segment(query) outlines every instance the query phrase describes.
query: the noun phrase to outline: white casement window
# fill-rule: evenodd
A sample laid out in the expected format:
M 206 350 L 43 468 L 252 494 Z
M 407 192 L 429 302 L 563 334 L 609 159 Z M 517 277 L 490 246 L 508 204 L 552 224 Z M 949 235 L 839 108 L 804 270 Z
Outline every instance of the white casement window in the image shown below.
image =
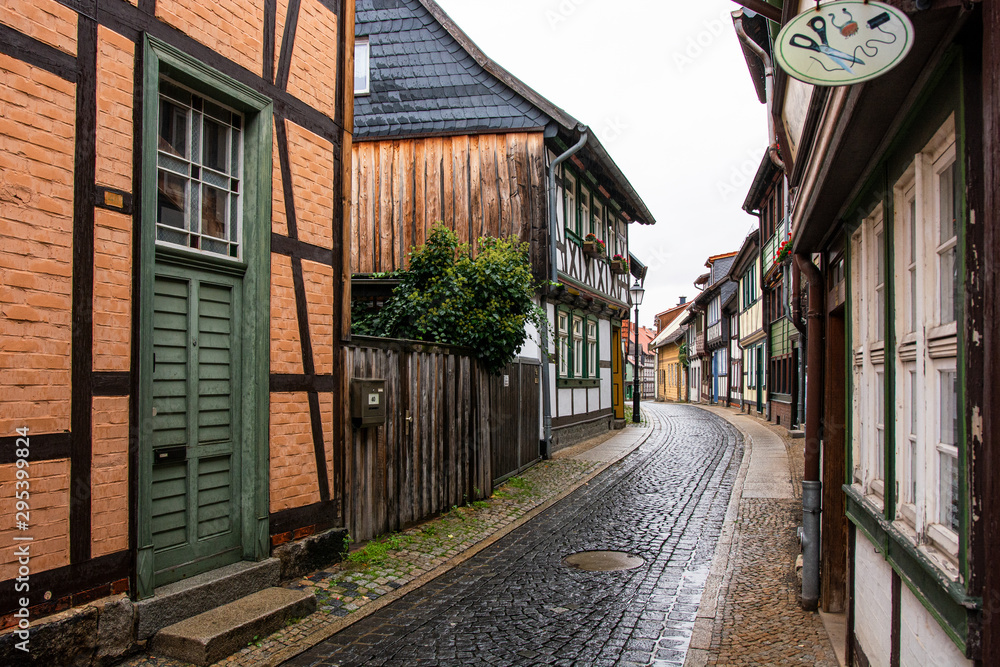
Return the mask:
M 602 240 L 606 241 L 606 237 L 603 237 L 604 225 L 603 219 L 604 213 L 604 207 L 595 197 L 592 206 L 592 212 L 590 228 L 590 233 L 593 233 Z
M 564 184 L 564 226 L 575 233 L 577 232 L 576 215 L 577 217 L 577 182 L 575 177 L 569 170 L 564 170 L 564 174 L 563 178 Z
M 577 233 L 583 236 L 591 232 L 592 223 L 590 209 L 591 198 L 589 190 L 581 185 L 579 197 L 579 217 Z
M 852 337 L 854 342 L 853 377 L 853 412 L 855 416 L 852 443 L 856 467 L 852 474 L 864 493 L 873 496 L 878 503 L 884 497 L 886 398 L 885 373 L 885 312 L 887 277 L 885 256 L 886 242 L 882 205 L 880 203 L 871 214 L 865 218 L 851 239 L 852 273 L 852 308 L 859 316 L 852 319 Z
M 598 325 L 596 321 L 588 320 L 586 327 L 587 359 L 587 377 L 594 378 L 598 377 Z
M 370 93 L 370 89 L 371 79 L 370 74 L 371 70 L 370 65 L 370 46 L 368 38 L 357 38 L 355 42 L 354 69 L 354 95 L 366 95 Z
M 583 321 L 581 317 L 574 315 L 572 319 L 572 339 L 573 377 L 578 378 L 583 377 L 584 350 L 583 329 Z
M 721 300 L 717 297 L 710 302 L 708 312 L 708 320 L 707 324 L 710 326 L 713 325 L 719 321 L 721 317 Z
M 957 229 L 958 207 L 960 199 L 956 190 L 958 186 L 957 166 L 953 147 L 936 162 L 934 174 L 935 186 L 934 191 L 938 214 L 936 258 L 938 295 L 938 324 L 944 325 L 956 321 L 958 301 L 956 291 L 958 285 L 957 270 Z
M 936 557 L 932 559 L 952 578 L 959 576 L 956 564 L 960 539 L 960 518 L 963 506 L 959 468 L 963 446 L 960 435 L 959 377 L 957 367 L 957 321 L 962 295 L 957 238 L 963 213 L 961 179 L 957 165 L 954 120 L 952 116 L 914 159 L 894 188 L 896 216 L 893 232 L 894 332 L 897 339 L 895 361 L 895 468 L 899 482 L 897 524 L 920 547 Z
M 205 253 L 239 259 L 241 254 L 242 216 L 243 115 L 166 78 L 162 78 L 160 84 L 157 166 L 156 242 Z
M 557 355 L 559 367 L 559 371 L 558 375 L 563 378 L 568 377 L 569 371 L 569 347 L 568 343 L 569 333 L 569 317 L 567 313 L 559 311 L 557 321 Z

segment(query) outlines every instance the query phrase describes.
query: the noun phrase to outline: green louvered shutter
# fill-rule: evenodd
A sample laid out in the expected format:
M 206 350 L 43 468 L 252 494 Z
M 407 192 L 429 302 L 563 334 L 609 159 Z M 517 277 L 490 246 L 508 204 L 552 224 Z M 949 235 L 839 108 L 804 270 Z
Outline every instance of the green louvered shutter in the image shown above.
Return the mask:
M 152 531 L 157 586 L 179 579 L 190 573 L 240 559 L 239 428 L 239 280 L 190 270 L 157 267 L 154 289 L 153 344 L 154 348 L 153 407 Z

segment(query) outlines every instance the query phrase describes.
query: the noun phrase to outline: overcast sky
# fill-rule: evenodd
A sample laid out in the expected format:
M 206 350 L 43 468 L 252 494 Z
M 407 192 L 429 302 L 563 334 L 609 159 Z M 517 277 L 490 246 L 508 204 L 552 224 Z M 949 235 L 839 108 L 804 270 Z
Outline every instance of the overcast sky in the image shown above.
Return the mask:
M 693 284 L 709 255 L 737 250 L 757 219 L 742 212 L 741 205 L 766 147 L 766 114 L 755 93 L 729 13 L 739 7 L 730 0 L 504 0 L 437 0 L 442 7 L 488 56 L 595 132 L 657 220 L 653 227 L 634 225 L 630 228 L 631 252 L 650 267 L 639 322 L 650 327 L 655 314 L 675 305 L 682 294 L 691 299 L 697 292 Z

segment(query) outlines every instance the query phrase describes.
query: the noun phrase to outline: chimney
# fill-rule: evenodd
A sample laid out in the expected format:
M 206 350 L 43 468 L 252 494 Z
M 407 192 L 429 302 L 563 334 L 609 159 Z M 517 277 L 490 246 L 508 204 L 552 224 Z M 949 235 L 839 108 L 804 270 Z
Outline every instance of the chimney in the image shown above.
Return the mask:
M 686 302 L 686 296 L 681 296 L 680 298 L 679 296 L 679 301 L 678 305 L 684 305 Z

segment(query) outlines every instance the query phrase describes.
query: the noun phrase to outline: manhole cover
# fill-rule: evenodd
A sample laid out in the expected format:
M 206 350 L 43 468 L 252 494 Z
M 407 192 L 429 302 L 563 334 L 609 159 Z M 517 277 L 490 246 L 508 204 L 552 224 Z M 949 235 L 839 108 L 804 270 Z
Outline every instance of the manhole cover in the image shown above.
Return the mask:
M 585 571 L 613 571 L 634 569 L 644 564 L 645 560 L 640 557 L 624 552 L 616 551 L 586 551 L 573 554 L 563 559 L 563 564 Z

